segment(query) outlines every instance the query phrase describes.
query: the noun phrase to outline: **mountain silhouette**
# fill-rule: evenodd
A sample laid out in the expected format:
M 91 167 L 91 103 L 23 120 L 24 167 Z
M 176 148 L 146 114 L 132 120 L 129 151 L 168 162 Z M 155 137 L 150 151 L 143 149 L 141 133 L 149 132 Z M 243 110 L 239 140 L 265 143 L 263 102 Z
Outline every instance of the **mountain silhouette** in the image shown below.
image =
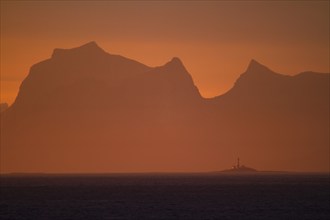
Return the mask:
M 252 59 L 247 69 L 239 78 L 231 90 L 224 94 L 207 100 L 201 96 L 190 75 L 179 58 L 174 58 L 163 66 L 149 67 L 136 61 L 117 55 L 108 54 L 93 41 L 80 47 L 69 49 L 55 49 L 51 58 L 32 66 L 28 75 L 22 83 L 16 100 L 8 109 L 1 114 L 1 172 L 124 172 L 147 171 L 196 171 L 221 170 L 231 164 L 232 160 L 238 153 L 255 168 L 271 170 L 288 170 L 327 171 L 329 160 L 329 74 L 306 72 L 293 76 L 287 76 L 276 73 Z

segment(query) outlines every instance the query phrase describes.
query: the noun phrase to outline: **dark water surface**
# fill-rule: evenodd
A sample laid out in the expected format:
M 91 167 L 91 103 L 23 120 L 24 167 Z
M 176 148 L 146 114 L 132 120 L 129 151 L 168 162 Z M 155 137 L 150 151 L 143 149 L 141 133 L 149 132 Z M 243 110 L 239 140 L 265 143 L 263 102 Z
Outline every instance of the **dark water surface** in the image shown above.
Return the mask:
M 91 175 L 1 175 L 0 208 L 0 219 L 330 219 L 330 201 L 329 174 L 283 174 L 275 173 L 243 175 L 219 174 L 125 174 Z

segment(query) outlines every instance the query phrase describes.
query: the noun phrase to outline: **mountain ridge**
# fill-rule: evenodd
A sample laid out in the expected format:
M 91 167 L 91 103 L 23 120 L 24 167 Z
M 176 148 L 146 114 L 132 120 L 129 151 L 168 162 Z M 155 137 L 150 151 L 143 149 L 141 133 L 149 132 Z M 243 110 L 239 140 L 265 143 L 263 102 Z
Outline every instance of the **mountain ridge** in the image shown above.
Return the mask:
M 254 167 L 264 170 L 289 170 L 323 171 L 328 170 L 329 122 L 329 74 L 306 72 L 293 76 L 287 76 L 276 73 L 252 59 L 247 69 L 238 79 L 230 91 L 214 98 L 206 99 L 201 96 L 190 75 L 179 58 L 173 58 L 163 66 L 149 67 L 136 61 L 117 55 L 110 55 L 92 42 L 80 47 L 59 52 L 52 58 L 33 65 L 28 76 L 22 83 L 18 96 L 13 105 L 1 114 L 1 172 L 129 172 L 155 170 L 205 171 L 226 168 L 238 153 Z M 281 164 L 276 160 L 281 157 Z
M 99 53 L 107 53 L 101 47 L 100 48 L 94 40 L 83 45 L 69 49 L 55 48 L 52 53 L 51 58 L 55 58 L 59 56 L 65 55 L 69 53 L 76 53 L 74 52 L 86 53 L 86 52 L 90 54 Z

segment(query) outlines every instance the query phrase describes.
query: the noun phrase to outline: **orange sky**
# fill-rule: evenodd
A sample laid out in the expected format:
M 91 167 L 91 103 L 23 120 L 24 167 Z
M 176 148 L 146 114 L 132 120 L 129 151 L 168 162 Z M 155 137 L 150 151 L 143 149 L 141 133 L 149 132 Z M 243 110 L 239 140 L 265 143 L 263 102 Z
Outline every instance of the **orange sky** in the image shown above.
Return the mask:
M 191 74 L 202 95 L 206 97 L 212 97 L 223 93 L 230 89 L 236 79 L 246 68 L 251 58 L 255 59 L 276 71 L 286 74 L 294 74 L 307 70 L 323 72 L 329 72 L 329 1 L 174 1 L 126 1 L 122 2 L 110 1 L 1 1 L 1 102 L 12 103 L 16 97 L 20 83 L 27 75 L 31 65 L 50 57 L 54 48 L 70 48 L 79 46 L 90 41 L 95 41 L 104 49 L 110 53 L 122 55 L 137 60 L 150 66 L 162 65 L 175 56 L 180 57 Z

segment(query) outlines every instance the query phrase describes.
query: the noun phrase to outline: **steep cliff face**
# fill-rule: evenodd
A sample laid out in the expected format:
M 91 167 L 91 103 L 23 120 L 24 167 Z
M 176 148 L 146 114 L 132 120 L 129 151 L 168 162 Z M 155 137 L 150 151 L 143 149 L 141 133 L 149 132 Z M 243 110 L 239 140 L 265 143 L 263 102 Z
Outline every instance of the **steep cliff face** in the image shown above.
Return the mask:
M 180 59 L 174 58 L 163 66 L 153 68 L 118 55 L 111 55 L 100 49 L 94 41 L 78 48 L 68 49 L 55 49 L 51 58 L 34 65 L 23 82 L 14 104 L 1 114 L 1 172 L 72 172 L 153 171 L 201 171 L 222 169 L 230 165 L 237 153 L 254 167 L 261 169 L 328 170 L 329 136 L 329 74 L 307 72 L 292 76 L 285 76 L 274 72 L 253 60 L 228 93 L 211 99 L 203 99 Z

